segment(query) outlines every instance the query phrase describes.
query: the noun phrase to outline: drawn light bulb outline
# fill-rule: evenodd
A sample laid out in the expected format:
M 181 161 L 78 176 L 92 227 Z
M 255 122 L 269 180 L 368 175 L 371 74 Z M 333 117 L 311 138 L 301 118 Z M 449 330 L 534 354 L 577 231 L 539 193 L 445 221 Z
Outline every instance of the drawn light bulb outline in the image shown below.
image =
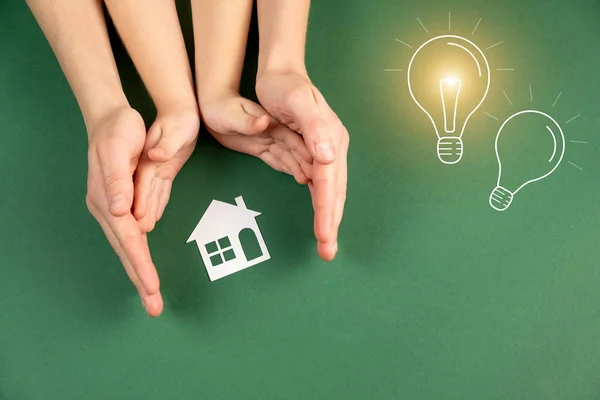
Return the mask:
M 532 183 L 537 182 L 551 175 L 558 167 L 564 158 L 566 143 L 563 131 L 561 127 L 556 120 L 549 115 L 543 112 L 535 110 L 523 110 L 512 115 L 503 122 L 496 136 L 495 145 L 495 152 L 498 163 L 498 177 L 496 186 L 489 196 L 489 203 L 491 207 L 497 211 L 506 211 L 512 203 L 514 196 L 526 186 Z M 554 145 L 552 154 L 548 162 L 551 163 L 556 160 L 549 172 L 539 177 L 528 180 L 512 192 L 501 185 L 502 177 L 502 163 L 498 148 L 501 135 L 509 122 L 514 119 L 526 114 L 535 114 L 544 116 L 551 121 L 555 129 L 560 135 L 560 136 L 548 125 L 545 127 L 549 132 L 553 140 Z
M 481 49 L 471 41 L 463 37 L 455 35 L 440 35 L 428 40 L 419 47 L 414 53 L 409 63 L 407 75 L 409 92 L 412 99 L 423 112 L 427 115 L 433 126 L 438 139 L 437 150 L 438 159 L 445 164 L 456 164 L 462 159 L 463 151 L 463 144 L 462 137 L 468 122 L 472 116 L 481 106 L 485 100 L 489 91 L 491 80 L 491 76 L 489 64 L 485 55 Z M 447 41 L 446 45 L 456 47 L 465 51 L 471 56 L 477 67 L 479 77 L 485 80 L 485 89 L 484 94 L 476 105 L 469 113 L 460 127 L 460 131 L 457 136 L 456 121 L 456 115 L 458 108 L 458 102 L 462 85 L 460 78 L 452 77 L 444 78 L 440 80 L 440 93 L 442 101 L 444 128 L 444 135 L 440 134 L 437 124 L 431 114 L 418 100 L 413 90 L 414 85 L 411 79 L 412 67 L 417 56 L 424 49 L 431 44 L 438 40 Z M 448 103 L 446 98 L 444 89 L 449 87 L 451 83 L 458 84 L 459 87 L 455 98 L 452 116 L 453 122 L 451 125 L 453 129 L 448 129 Z M 470 50 L 465 45 L 472 47 L 476 52 L 482 62 L 481 64 L 477 56 Z

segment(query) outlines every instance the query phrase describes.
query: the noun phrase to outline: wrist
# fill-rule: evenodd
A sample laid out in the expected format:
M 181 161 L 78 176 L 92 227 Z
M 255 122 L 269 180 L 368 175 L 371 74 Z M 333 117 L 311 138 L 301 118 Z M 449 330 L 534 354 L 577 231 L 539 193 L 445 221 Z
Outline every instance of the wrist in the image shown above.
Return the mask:
M 287 54 L 283 52 L 278 53 L 273 51 L 272 54 L 263 55 L 259 56 L 259 59 L 257 73 L 257 80 L 261 78 L 263 75 L 272 74 L 296 74 L 308 78 L 308 74 L 306 68 L 303 55 L 295 55 Z
M 78 98 L 77 101 L 81 110 L 85 124 L 89 133 L 89 128 L 97 125 L 100 121 L 104 120 L 107 116 L 112 114 L 116 111 L 125 108 L 130 108 L 129 102 L 128 102 L 122 89 L 118 88 L 113 90 L 105 90 L 91 91 L 90 95 L 83 98 Z
M 236 97 L 240 96 L 239 92 L 239 88 L 234 85 L 209 85 L 211 86 L 203 87 L 198 89 L 197 101 L 201 112 L 205 109 L 207 105 L 212 104 L 226 98 L 232 97 Z

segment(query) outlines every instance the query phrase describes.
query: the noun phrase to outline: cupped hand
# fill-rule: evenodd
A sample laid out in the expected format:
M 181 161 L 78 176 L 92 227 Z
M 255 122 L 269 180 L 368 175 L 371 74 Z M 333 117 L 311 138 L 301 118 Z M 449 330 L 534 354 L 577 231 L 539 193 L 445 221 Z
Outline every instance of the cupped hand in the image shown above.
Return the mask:
M 89 138 L 88 163 L 88 177 L 86 203 L 90 212 L 99 223 L 113 248 L 119 257 L 130 279 L 136 288 L 146 311 L 150 316 L 157 316 L 162 312 L 163 302 L 159 288 L 159 278 L 150 254 L 146 233 L 131 212 L 135 194 L 133 176 L 140 160 L 146 137 L 144 121 L 136 111 L 128 107 L 122 107 L 109 112 L 88 128 Z
M 293 176 L 298 183 L 305 184 L 309 182 L 312 176 L 312 157 L 301 137 L 295 132 L 274 120 L 261 106 L 234 93 L 218 96 L 203 102 L 201 108 L 203 118 L 208 130 L 219 143 L 230 149 L 257 157 L 276 170 Z
M 177 108 L 172 111 L 164 112 L 159 111 L 156 120 L 149 129 L 139 163 L 135 175 L 135 192 L 133 208 L 133 213 L 144 232 L 152 231 L 156 223 L 162 216 L 169 199 L 173 182 L 176 176 L 193 152 L 196 144 L 199 131 L 200 119 L 198 110 L 195 106 L 188 108 Z
M 309 185 L 315 214 L 314 229 L 318 244 L 316 249 L 323 260 L 333 260 L 338 249 L 337 239 L 346 199 L 347 181 L 347 155 L 349 144 L 349 136 L 347 130 L 316 87 L 311 82 L 306 74 L 287 72 L 262 72 L 257 79 L 256 91 L 259 102 L 270 115 L 290 129 L 301 134 L 313 160 L 312 177 Z

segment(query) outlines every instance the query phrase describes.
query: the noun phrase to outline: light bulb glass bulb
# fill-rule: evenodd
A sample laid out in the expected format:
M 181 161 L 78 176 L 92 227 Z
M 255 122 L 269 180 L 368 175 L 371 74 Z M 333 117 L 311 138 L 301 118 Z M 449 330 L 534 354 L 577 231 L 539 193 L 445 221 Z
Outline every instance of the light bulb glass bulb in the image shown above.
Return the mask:
M 565 148 L 565 140 L 563 132 L 559 124 L 548 114 L 534 110 L 525 110 L 510 116 L 501 126 L 495 140 L 495 150 L 499 168 L 497 184 L 489 198 L 489 205 L 497 211 L 504 211 L 511 205 L 515 195 L 529 184 L 540 181 L 553 173 L 560 164 L 564 156 Z
M 431 39 L 420 46 L 412 56 L 408 69 L 408 86 L 411 97 L 420 109 L 429 117 L 438 138 L 437 153 L 439 160 L 446 164 L 455 164 L 462 158 L 463 150 L 462 136 L 469 120 L 486 98 L 490 84 L 490 71 L 488 62 L 482 51 L 472 42 L 459 36 L 443 35 Z

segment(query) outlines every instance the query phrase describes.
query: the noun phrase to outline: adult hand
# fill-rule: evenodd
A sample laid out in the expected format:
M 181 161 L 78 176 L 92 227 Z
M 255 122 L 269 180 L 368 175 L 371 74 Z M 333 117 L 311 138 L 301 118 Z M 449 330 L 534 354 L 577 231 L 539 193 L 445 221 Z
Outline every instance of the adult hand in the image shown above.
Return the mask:
M 341 222 L 346 198 L 347 178 L 347 155 L 349 143 L 349 136 L 347 130 L 329 106 L 320 92 L 311 82 L 306 74 L 287 72 L 275 72 L 265 71 L 260 74 L 256 83 L 256 93 L 261 104 L 268 113 L 290 129 L 302 135 L 309 151 L 313 158 L 312 178 L 309 184 L 315 215 L 314 228 L 318 252 L 323 259 L 328 261 L 333 259 L 338 249 L 337 239 L 339 226 Z
M 107 238 L 123 264 L 128 275 L 138 292 L 146 312 L 151 316 L 158 316 L 162 311 L 163 303 L 159 288 L 159 279 L 150 254 L 146 234 L 132 213 L 132 207 L 134 199 L 134 187 L 133 176 L 141 156 L 146 137 L 144 121 L 136 111 L 128 107 L 124 107 L 112 111 L 88 128 L 89 138 L 88 165 L 88 183 L 86 202 L 89 210 L 101 226 Z
M 268 114 L 261 106 L 236 94 L 225 94 L 206 101 L 202 104 L 203 119 L 210 133 L 224 146 L 233 150 L 257 157 L 276 170 L 293 176 L 298 183 L 307 184 L 311 178 L 312 170 L 312 157 L 302 139 L 299 135 L 273 119 Z

